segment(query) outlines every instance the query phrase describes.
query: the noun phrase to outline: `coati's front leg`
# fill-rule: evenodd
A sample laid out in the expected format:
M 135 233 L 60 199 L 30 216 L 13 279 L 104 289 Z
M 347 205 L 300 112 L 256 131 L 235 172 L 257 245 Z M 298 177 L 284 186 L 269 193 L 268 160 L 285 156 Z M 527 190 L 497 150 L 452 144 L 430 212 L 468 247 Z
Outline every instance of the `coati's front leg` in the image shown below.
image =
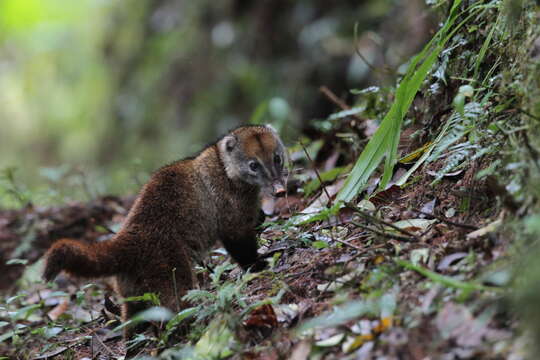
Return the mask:
M 222 242 L 225 248 L 232 258 L 245 270 L 249 269 L 256 272 L 261 271 L 266 267 L 266 262 L 259 258 L 257 251 L 258 247 L 257 240 L 255 233 L 244 234 L 235 238 L 231 237 L 224 238 Z

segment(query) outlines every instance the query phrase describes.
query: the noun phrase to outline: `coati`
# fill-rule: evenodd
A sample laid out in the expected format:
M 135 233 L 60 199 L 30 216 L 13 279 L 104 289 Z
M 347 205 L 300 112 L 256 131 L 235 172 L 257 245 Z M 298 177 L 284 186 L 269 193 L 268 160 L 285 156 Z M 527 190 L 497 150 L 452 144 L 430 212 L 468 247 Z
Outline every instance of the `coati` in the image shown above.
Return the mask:
M 143 186 L 120 231 L 111 240 L 90 244 L 68 239 L 59 240 L 46 252 L 45 280 L 50 281 L 63 270 L 72 275 L 86 278 L 114 276 L 116 292 L 123 297 L 139 296 L 149 292 L 158 294 L 162 305 L 176 311 L 186 306 L 180 300 L 196 283 L 193 267 L 219 239 L 232 257 L 244 269 L 251 267 L 260 270 L 265 263 L 258 259 L 255 227 L 259 216 L 261 191 L 270 190 L 276 196 L 285 195 L 286 165 L 287 156 L 286 150 L 276 131 L 269 126 L 250 126 L 238 127 L 201 151 L 197 156 L 178 161 L 163 167 L 153 174 L 147 184 Z M 148 305 L 140 302 L 124 302 L 122 306 L 122 320 L 127 320 Z M 130 337 L 129 331 L 124 335 Z

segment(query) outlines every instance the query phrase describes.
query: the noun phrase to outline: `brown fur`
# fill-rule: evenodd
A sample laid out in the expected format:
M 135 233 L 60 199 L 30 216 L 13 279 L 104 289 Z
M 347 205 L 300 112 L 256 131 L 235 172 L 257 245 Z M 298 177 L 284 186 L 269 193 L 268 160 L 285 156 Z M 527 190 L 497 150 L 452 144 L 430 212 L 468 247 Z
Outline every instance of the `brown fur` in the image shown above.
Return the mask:
M 142 189 L 119 233 L 110 240 L 90 245 L 76 240 L 64 239 L 55 243 L 46 254 L 45 280 L 52 280 L 62 269 L 71 275 L 89 278 L 115 275 L 117 292 L 123 297 L 139 296 L 149 292 L 158 294 L 162 305 L 176 311 L 186 306 L 179 299 L 197 284 L 192 268 L 219 239 L 233 258 L 245 269 L 256 263 L 259 268 L 255 228 L 260 207 L 259 195 L 262 188 L 270 188 L 277 183 L 283 184 L 284 171 L 283 164 L 278 167 L 276 155 L 286 156 L 282 143 L 271 128 L 264 126 L 245 126 L 235 130 L 204 150 L 196 157 L 179 161 L 159 169 Z M 148 304 L 128 302 L 122 306 L 122 319 L 127 320 Z M 255 159 L 264 167 L 254 176 L 246 164 Z M 174 292 L 173 275 L 178 293 Z M 265 177 L 259 177 L 264 171 Z

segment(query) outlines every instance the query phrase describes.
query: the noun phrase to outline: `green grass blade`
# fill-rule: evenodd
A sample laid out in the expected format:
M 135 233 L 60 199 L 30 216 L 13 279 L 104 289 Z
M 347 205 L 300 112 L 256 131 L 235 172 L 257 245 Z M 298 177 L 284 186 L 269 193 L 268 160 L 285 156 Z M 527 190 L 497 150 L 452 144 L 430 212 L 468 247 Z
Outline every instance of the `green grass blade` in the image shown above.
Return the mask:
M 432 281 L 436 282 L 448 287 L 459 289 L 467 291 L 489 291 L 499 293 L 504 292 L 504 289 L 490 286 L 486 286 L 472 281 L 467 282 L 463 281 L 447 276 L 436 273 L 421 266 L 413 264 L 407 260 L 396 259 L 395 262 L 399 265 L 407 269 L 415 271 L 419 273 Z
M 351 200 L 363 190 L 370 176 L 386 155 L 384 171 L 380 186 L 384 188 L 392 176 L 392 171 L 397 159 L 397 148 L 399 140 L 401 125 L 404 117 L 411 105 L 417 93 L 447 41 L 466 22 L 464 21 L 450 31 L 458 15 L 457 11 L 462 0 L 454 0 L 450 16 L 444 25 L 418 55 L 413 58 L 405 76 L 400 83 L 396 91 L 396 98 L 389 111 L 383 120 L 379 128 L 368 143 L 355 164 L 342 189 L 338 194 L 336 199 L 338 203 L 342 201 L 346 202 Z M 471 15 L 466 18 L 470 19 Z

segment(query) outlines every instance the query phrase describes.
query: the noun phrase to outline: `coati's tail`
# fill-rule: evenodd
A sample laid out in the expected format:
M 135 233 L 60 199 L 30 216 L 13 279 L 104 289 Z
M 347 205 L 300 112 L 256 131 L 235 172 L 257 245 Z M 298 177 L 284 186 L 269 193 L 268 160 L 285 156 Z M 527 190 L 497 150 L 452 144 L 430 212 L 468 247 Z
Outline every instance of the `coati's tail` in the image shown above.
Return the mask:
M 116 248 L 118 247 L 118 242 L 114 240 L 89 244 L 79 241 L 68 239 L 61 239 L 53 244 L 46 254 L 46 263 L 43 276 L 46 281 L 51 281 L 63 270 L 75 276 L 88 278 L 110 276 L 120 272 L 121 268 L 119 260 L 122 256 L 117 256 L 118 252 Z

